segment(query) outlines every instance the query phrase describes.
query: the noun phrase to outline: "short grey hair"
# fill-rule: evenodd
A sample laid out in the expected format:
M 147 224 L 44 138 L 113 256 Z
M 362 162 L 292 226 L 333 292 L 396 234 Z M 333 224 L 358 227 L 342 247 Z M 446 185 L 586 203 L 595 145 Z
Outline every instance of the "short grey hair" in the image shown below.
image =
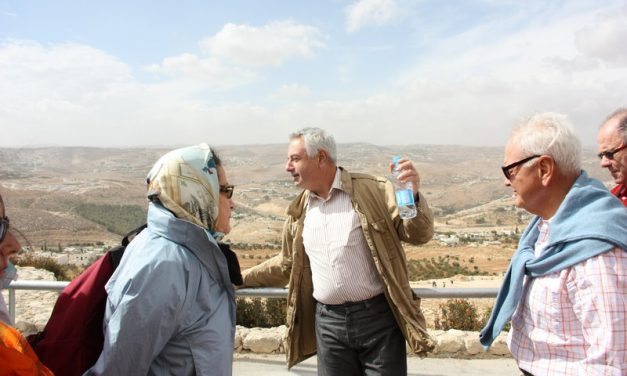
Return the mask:
M 311 158 L 315 157 L 319 151 L 324 150 L 328 155 L 332 163 L 336 164 L 337 159 L 336 150 L 336 144 L 333 136 L 321 128 L 313 127 L 307 127 L 291 133 L 289 137 L 290 141 L 301 137 L 304 141 L 305 149 L 308 157 Z
M 601 124 L 600 128 L 602 128 L 610 121 L 615 119 L 618 120 L 617 130 L 622 137 L 623 143 L 627 143 L 627 108 L 619 108 L 607 117 L 603 123 Z
M 537 113 L 522 121 L 514 130 L 512 135 L 512 139 L 521 149 L 524 154 L 529 156 L 534 155 L 547 155 L 551 156 L 559 168 L 566 173 L 579 174 L 581 170 L 581 144 L 574 132 L 572 124 L 566 115 L 556 113 L 546 112 L 544 113 Z M 527 163 L 532 163 L 535 161 L 531 161 Z

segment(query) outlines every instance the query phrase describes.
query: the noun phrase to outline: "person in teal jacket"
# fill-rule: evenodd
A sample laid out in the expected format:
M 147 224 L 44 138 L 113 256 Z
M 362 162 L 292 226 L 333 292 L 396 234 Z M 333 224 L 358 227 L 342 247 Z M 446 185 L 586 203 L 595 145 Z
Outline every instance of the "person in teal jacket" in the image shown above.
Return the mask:
M 108 296 L 104 322 L 105 338 L 103 350 L 97 362 L 85 375 L 231 375 L 235 327 L 235 291 L 229 275 L 229 260 L 237 259 L 219 248 L 218 239 L 230 230 L 230 215 L 234 205 L 232 199 L 233 186 L 228 184 L 224 169 L 214 152 L 205 144 L 176 150 L 162 157 L 148 174 L 148 192 L 149 204 L 147 220 L 148 227 L 129 244 L 120 264 L 106 285 Z

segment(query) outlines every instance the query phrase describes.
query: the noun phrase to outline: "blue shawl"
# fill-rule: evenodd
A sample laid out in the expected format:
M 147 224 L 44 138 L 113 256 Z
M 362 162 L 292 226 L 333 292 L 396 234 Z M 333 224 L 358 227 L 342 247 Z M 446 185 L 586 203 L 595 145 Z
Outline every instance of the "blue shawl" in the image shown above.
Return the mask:
M 533 218 L 521 237 L 517 250 L 512 259 L 497 297 L 490 317 L 486 325 L 480 333 L 480 340 L 486 351 L 513 314 L 522 295 L 524 274 L 534 278 L 558 272 L 593 257 L 618 247 L 627 250 L 627 209 L 599 181 L 588 177 L 586 172 L 582 171 L 551 220 L 551 228 L 547 245 L 542 254 L 536 258 L 534 254 L 534 247 L 539 234 L 538 225 L 541 219 L 537 216 Z

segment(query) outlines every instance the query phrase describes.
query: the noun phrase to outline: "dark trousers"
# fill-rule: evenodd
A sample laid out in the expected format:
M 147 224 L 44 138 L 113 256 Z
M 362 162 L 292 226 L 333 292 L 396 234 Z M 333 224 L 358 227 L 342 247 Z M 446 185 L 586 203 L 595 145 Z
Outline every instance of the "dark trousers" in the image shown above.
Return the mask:
M 370 376 L 379 375 L 400 376 L 407 375 L 407 363 L 405 341 L 386 299 L 383 294 L 376 297 L 360 302 L 337 305 L 326 305 L 318 302 L 316 309 L 316 335 L 317 339 L 318 375 L 325 376 L 353 376 L 365 375 Z

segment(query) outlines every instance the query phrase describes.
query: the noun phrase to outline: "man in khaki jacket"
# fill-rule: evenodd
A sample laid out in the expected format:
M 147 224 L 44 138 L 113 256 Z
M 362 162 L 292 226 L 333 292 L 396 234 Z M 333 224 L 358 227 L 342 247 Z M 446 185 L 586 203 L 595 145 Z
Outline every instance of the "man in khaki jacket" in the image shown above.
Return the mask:
M 418 213 L 413 219 L 402 220 L 399 216 L 392 184 L 385 179 L 363 174 L 353 174 L 336 165 L 335 139 L 320 128 L 305 128 L 291 135 L 286 170 L 292 175 L 295 185 L 305 190 L 289 205 L 283 231 L 282 250 L 278 255 L 243 273 L 245 287 L 269 286 L 282 287 L 288 284 L 288 295 L 286 351 L 288 368 L 317 353 L 319 375 L 403 375 L 407 373 L 405 339 L 415 354 L 422 355 L 433 349 L 434 344 L 427 334 L 425 320 L 420 308 L 420 299 L 413 294 L 409 284 L 405 253 L 400 240 L 415 244 L 427 243 L 433 236 L 433 218 L 424 196 L 419 193 L 419 176 L 411 161 L 402 159 L 398 166 L 400 181 L 412 181 Z

